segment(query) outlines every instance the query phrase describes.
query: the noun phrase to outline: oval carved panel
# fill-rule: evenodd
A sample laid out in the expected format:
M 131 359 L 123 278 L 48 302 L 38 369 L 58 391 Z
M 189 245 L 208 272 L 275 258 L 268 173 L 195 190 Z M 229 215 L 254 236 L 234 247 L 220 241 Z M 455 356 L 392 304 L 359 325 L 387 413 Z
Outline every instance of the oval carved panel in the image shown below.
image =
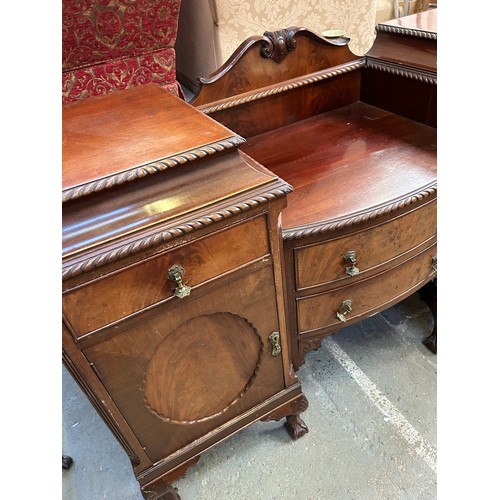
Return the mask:
M 192 318 L 181 325 L 164 339 L 157 347 L 148 364 L 144 381 L 144 393 L 145 403 L 149 410 L 164 421 L 185 424 L 195 423 L 214 418 L 227 410 L 240 399 L 250 387 L 256 376 L 260 365 L 263 348 L 262 340 L 253 326 L 247 321 L 239 316 L 229 313 L 215 313 Z

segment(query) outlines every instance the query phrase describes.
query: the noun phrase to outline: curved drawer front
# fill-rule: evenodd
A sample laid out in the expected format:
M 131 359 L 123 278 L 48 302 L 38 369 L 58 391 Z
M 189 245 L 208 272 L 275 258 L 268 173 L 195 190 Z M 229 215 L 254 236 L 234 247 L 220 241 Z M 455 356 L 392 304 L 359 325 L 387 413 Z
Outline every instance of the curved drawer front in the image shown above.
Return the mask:
M 295 249 L 296 271 L 296 286 L 298 290 L 328 283 L 332 283 L 343 280 L 351 280 L 356 277 L 371 274 L 381 266 L 389 263 L 403 254 L 428 241 L 436 235 L 437 219 L 436 201 L 433 201 L 401 216 L 388 221 L 370 229 L 312 245 L 302 247 Z M 350 271 L 354 267 L 354 272 Z
M 435 264 L 436 246 L 434 245 L 421 253 L 399 265 L 365 280 L 324 293 L 297 300 L 298 329 L 300 334 L 334 325 L 336 326 L 344 324 L 339 315 L 343 317 L 346 323 L 366 317 L 380 309 L 386 304 L 402 296 L 414 287 L 435 275 Z
M 173 249 L 73 290 L 63 295 L 63 311 L 77 336 L 81 336 L 174 295 L 174 290 L 179 287 L 175 280 L 168 277 L 168 272 L 174 265 L 182 266 L 184 273 L 181 278 L 182 284 L 192 287 L 217 277 L 238 267 L 268 254 L 269 250 L 265 215 L 253 219 Z

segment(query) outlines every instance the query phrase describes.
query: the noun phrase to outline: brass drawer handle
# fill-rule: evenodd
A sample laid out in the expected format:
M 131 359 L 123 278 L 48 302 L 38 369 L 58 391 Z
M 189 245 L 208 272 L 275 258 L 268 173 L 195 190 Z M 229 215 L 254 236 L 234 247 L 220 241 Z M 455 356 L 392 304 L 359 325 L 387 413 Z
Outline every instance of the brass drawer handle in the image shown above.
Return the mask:
M 432 257 L 432 266 L 431 266 L 433 271 L 436 272 L 437 272 L 437 254 Z
M 184 298 L 190 294 L 191 289 L 192 288 L 182 283 L 182 278 L 186 270 L 181 266 L 179 265 L 175 265 L 168 269 L 168 279 L 173 280 L 178 284 L 174 291 L 174 295 L 180 298 Z
M 279 356 L 281 352 L 281 349 L 279 332 L 275 331 L 276 332 L 272 332 L 269 336 L 269 340 L 272 346 L 272 356 Z
M 346 322 L 347 320 L 345 316 L 351 312 L 352 310 L 352 301 L 350 300 L 344 300 L 341 305 L 339 310 L 338 310 L 336 314 L 339 320 L 343 322 Z
M 349 267 L 346 267 L 346 273 L 352 276 L 359 274 L 359 269 L 354 265 L 358 263 L 357 262 L 356 252 L 353 250 L 348 250 L 344 256 L 344 261 L 351 264 Z

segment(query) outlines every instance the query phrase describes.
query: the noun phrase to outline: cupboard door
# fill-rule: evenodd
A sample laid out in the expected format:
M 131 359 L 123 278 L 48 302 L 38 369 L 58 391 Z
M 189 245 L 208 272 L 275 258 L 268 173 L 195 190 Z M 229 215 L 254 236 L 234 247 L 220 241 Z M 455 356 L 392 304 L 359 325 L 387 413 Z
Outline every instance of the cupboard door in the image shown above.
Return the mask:
M 109 393 L 152 461 L 156 461 L 178 450 L 276 394 L 285 388 L 282 357 L 275 354 L 268 336 L 278 330 L 276 295 L 271 264 L 263 260 L 207 286 L 193 290 L 188 297 L 159 304 L 108 328 L 95 337 L 97 343 L 86 348 L 84 354 L 95 369 Z

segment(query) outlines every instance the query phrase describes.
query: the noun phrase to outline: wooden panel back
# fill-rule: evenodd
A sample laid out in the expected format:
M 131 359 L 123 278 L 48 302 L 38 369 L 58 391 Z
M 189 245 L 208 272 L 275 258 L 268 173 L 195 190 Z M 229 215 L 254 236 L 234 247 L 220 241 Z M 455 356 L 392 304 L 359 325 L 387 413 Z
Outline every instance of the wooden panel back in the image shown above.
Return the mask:
M 398 75 L 368 68 L 364 68 L 361 89 L 361 101 L 370 104 L 433 127 L 437 127 L 437 85 L 432 85 L 416 79 L 405 78 Z
M 202 85 L 198 95 L 190 102 L 195 106 L 199 106 L 214 102 L 222 99 L 269 86 L 352 61 L 358 58 L 350 52 L 347 45 L 348 39 L 340 39 L 332 42 L 304 28 L 298 28 L 294 27 L 261 36 L 250 37 L 239 46 L 227 62 L 207 79 L 200 79 Z M 264 55 L 277 49 L 282 34 L 288 40 L 280 55 L 281 59 L 278 63 L 273 57 Z
M 359 98 L 361 77 L 361 70 L 341 75 L 336 78 L 301 87 L 237 106 L 212 113 L 210 116 L 243 137 L 247 138 L 285 126 L 316 115 L 331 110 L 356 102 Z
M 190 103 L 224 125 L 244 137 L 248 137 L 281 127 L 323 112 L 358 101 L 360 93 L 361 69 L 365 60 L 352 54 L 347 46 L 348 38 L 341 38 L 330 41 L 304 28 L 288 28 L 272 33 L 267 33 L 262 37 L 252 37 L 243 42 L 226 64 L 209 78 L 201 80 L 201 90 Z

